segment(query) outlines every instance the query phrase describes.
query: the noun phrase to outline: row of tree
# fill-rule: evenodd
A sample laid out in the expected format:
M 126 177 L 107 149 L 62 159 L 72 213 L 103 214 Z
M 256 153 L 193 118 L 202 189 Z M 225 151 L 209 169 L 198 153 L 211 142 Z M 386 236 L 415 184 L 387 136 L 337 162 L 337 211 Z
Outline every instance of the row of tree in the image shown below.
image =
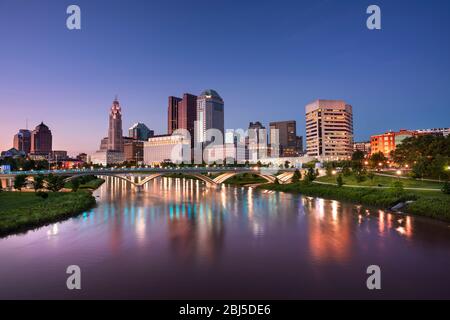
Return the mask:
M 391 154 L 393 161 L 398 164 L 411 166 L 413 175 L 416 178 L 423 178 L 446 179 L 450 179 L 450 172 L 449 168 L 450 162 L 450 136 L 445 137 L 429 135 L 422 135 L 424 136 L 413 137 L 405 139 Z

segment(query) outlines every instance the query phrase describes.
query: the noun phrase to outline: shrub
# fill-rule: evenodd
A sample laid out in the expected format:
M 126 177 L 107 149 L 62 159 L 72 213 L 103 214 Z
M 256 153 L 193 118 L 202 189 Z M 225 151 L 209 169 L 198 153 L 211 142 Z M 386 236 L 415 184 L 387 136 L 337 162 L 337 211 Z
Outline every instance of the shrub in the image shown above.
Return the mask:
M 35 191 L 35 192 L 44 187 L 44 176 L 40 175 L 36 175 L 38 176 L 34 177 L 33 187 Z
M 36 192 L 36 196 L 41 197 L 43 199 L 47 199 L 49 195 L 47 194 L 49 193 L 45 192 L 39 191 L 40 192 Z
M 73 179 L 71 184 L 72 186 L 72 191 L 74 192 L 78 191 L 78 190 L 80 186 L 80 180 L 78 179 Z
M 404 188 L 403 183 L 399 181 L 395 181 L 391 186 L 389 191 L 397 197 L 401 197 L 404 193 Z
M 442 192 L 445 194 L 450 194 L 450 182 L 446 181 L 448 182 L 445 182 L 442 188 Z
M 358 172 L 355 176 L 355 178 L 358 184 L 359 183 L 364 182 L 366 180 L 366 176 L 361 172 Z
M 292 182 L 295 183 L 299 182 L 301 178 L 301 174 L 299 170 L 298 169 L 296 170 L 295 171 L 292 178 Z
M 26 175 L 18 175 L 15 177 L 14 184 L 14 188 L 20 191 L 25 186 L 27 177 Z
M 57 192 L 64 187 L 64 177 L 58 176 L 56 176 L 52 174 L 51 174 L 47 176 L 48 189 L 51 190 L 53 192 Z
M 344 184 L 344 182 L 341 174 L 339 174 L 339 175 L 336 179 L 336 183 L 338 187 L 342 187 Z
M 308 183 L 309 183 L 313 182 L 316 178 L 317 177 L 316 173 L 313 168 L 309 168 L 305 177 L 305 181 Z
M 348 166 L 344 166 L 342 170 L 342 174 L 345 176 L 350 176 L 351 174 L 351 172 Z

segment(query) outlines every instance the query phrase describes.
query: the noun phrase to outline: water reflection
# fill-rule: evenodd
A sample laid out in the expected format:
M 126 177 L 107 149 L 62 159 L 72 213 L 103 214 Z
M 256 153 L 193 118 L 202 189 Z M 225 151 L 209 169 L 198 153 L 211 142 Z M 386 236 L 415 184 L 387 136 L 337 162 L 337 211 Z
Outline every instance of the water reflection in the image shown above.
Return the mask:
M 112 177 L 105 177 L 106 182 L 96 193 L 98 206 L 72 219 L 19 235 L 0 240 L 0 284 L 0 297 L 28 297 L 26 288 L 49 287 L 36 297 L 65 297 L 71 293 L 60 289 L 59 281 L 65 282 L 63 269 L 69 264 L 79 264 L 89 276 L 90 289 L 84 291 L 85 297 L 124 297 L 123 287 L 134 288 L 126 293 L 137 298 L 297 298 L 322 297 L 361 297 L 369 294 L 364 288 L 365 267 L 375 263 L 383 266 L 383 272 L 396 274 L 386 277 L 384 293 L 397 297 L 432 295 L 450 298 L 450 288 L 441 286 L 450 278 L 446 271 L 450 268 L 450 229 L 444 224 L 395 214 L 381 210 L 334 201 L 248 188 L 237 188 L 223 185 L 215 189 L 206 188 L 200 180 L 159 178 L 147 183 L 142 192 L 136 192 L 128 182 Z M 418 281 L 420 290 L 414 291 L 402 286 L 412 278 Z M 34 274 L 32 270 L 41 270 L 39 277 L 22 275 Z M 126 274 L 125 280 L 117 279 L 117 274 Z
M 133 232 L 138 245 L 145 245 L 147 234 L 153 232 L 152 226 L 158 225 L 167 228 L 167 238 L 171 252 L 183 260 L 203 259 L 212 262 L 221 255 L 227 227 L 236 220 L 240 227 L 245 226 L 247 232 L 255 238 L 260 238 L 271 232 L 278 232 L 280 226 L 298 228 L 298 216 L 308 216 L 301 223 L 307 232 L 310 257 L 316 262 L 327 263 L 331 261 L 344 263 L 350 260 L 354 245 L 357 241 L 355 227 L 359 228 L 361 232 L 372 233 L 376 227 L 379 237 L 384 237 L 393 231 L 406 238 L 413 237 L 413 220 L 410 216 L 398 217 L 380 210 L 374 210 L 352 205 L 343 206 L 340 202 L 309 197 L 305 197 L 265 191 L 261 192 L 251 188 L 236 188 L 223 185 L 215 189 L 206 188 L 201 181 L 189 179 L 178 179 L 162 178 L 153 180 L 144 187 L 144 192 L 139 193 L 128 183 L 118 178 L 106 177 L 107 183 L 98 192 L 102 205 L 103 214 L 99 215 L 92 212 L 83 214 L 83 223 L 95 224 L 95 219 L 100 219 L 110 227 L 110 248 L 115 251 L 124 243 L 123 232 Z

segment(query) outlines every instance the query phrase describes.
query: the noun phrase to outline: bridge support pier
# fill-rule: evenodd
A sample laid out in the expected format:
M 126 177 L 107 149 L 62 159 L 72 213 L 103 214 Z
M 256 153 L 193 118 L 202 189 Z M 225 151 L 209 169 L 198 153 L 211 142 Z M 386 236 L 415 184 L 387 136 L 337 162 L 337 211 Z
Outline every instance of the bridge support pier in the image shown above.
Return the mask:
M 142 192 L 144 190 L 144 186 L 142 185 L 135 185 L 136 192 Z

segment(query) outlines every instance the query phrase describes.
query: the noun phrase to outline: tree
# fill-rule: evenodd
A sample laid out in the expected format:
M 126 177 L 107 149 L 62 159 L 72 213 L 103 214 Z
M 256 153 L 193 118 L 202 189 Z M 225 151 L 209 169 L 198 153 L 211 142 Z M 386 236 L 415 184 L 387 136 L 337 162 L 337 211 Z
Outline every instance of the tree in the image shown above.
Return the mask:
M 379 152 L 377 153 L 372 154 L 369 160 L 369 162 L 372 168 L 380 167 L 379 166 L 380 162 L 383 166 L 387 159 L 382 152 Z
M 359 150 L 355 151 L 352 155 L 352 161 L 357 162 L 362 162 L 364 160 L 365 156 L 364 152 Z
M 344 182 L 341 174 L 340 173 L 336 179 L 336 182 L 338 187 L 342 187 L 344 184 Z
M 296 169 L 293 175 L 292 180 L 293 183 L 298 183 L 301 179 L 301 174 L 299 170 L 297 169 Z
M 3 190 L 2 182 L 0 180 L 0 192 L 4 191 Z
M 286 169 L 290 167 L 290 162 L 289 161 L 285 161 L 284 167 L 286 168 Z
M 34 179 L 33 183 L 33 187 L 36 193 L 39 189 L 42 189 L 44 185 L 44 176 L 40 175 L 37 175 Z
M 364 182 L 366 179 L 366 177 L 363 171 L 358 171 L 360 172 L 356 172 L 355 177 L 356 181 L 359 183 Z
M 450 194 L 450 182 L 445 182 L 442 188 L 442 192 L 445 194 Z
M 64 177 L 56 176 L 52 174 L 51 174 L 47 176 L 48 189 L 53 192 L 57 192 L 63 188 L 64 186 Z
M 27 176 L 25 175 L 18 175 L 15 177 L 14 184 L 14 188 L 20 191 L 26 184 Z
M 79 188 L 81 183 L 79 179 L 76 178 L 72 180 L 71 184 L 72 188 L 72 192 L 77 192 Z
M 345 164 L 342 170 L 342 174 L 345 176 L 350 176 L 351 174 L 350 168 L 346 165 Z
M 306 182 L 309 183 L 313 182 L 316 178 L 317 176 L 315 170 L 313 168 L 309 168 L 305 177 Z

